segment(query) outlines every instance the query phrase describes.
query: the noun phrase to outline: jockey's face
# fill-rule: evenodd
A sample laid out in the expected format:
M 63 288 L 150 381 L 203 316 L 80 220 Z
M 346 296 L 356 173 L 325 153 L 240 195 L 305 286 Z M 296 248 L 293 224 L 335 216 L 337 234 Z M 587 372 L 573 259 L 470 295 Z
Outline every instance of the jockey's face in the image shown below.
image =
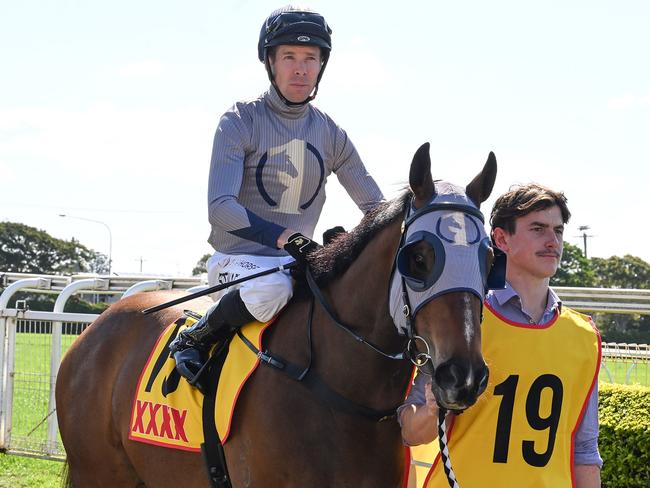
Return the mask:
M 271 67 L 276 85 L 284 97 L 291 102 L 299 103 L 307 99 L 314 89 L 321 66 L 321 55 L 320 48 L 313 46 L 279 45 L 275 51 L 274 55 L 270 60 Z

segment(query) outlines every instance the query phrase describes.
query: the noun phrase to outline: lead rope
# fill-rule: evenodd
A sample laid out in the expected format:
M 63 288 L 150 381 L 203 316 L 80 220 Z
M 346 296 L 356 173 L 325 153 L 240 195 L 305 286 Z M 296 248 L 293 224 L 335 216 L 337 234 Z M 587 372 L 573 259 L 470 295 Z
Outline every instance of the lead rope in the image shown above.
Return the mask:
M 447 414 L 447 410 L 441 407 L 439 408 L 438 425 L 438 436 L 441 456 L 445 473 L 450 487 L 453 488 L 460 488 L 454 472 L 453 470 L 449 453 L 445 419 Z

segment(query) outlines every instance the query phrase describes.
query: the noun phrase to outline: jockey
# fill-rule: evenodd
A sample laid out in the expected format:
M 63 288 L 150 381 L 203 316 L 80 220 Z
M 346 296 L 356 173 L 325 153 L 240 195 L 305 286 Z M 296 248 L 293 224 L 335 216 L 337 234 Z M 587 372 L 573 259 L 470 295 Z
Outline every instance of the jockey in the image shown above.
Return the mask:
M 347 134 L 325 113 L 310 103 L 315 97 L 331 51 L 331 30 L 323 16 L 308 9 L 286 6 L 271 13 L 262 26 L 258 44 L 258 58 L 265 66 L 271 85 L 269 90 L 256 99 L 237 103 L 221 117 L 215 134 L 208 186 L 208 207 L 211 232 L 208 241 L 216 250 L 207 263 L 209 285 L 224 283 L 295 261 L 304 269 L 307 255 L 320 246 L 311 239 L 325 200 L 325 179 L 333 173 L 362 212 L 366 213 L 383 200 L 382 192 L 367 171 Z M 188 379 L 193 379 L 205 360 L 211 346 L 246 323 L 256 320 L 263 322 L 269 321 L 286 305 L 293 293 L 292 278 L 287 270 L 243 282 L 238 288 L 215 294 L 214 299 L 219 301 L 193 326 L 180 332 L 170 346 L 180 374 Z

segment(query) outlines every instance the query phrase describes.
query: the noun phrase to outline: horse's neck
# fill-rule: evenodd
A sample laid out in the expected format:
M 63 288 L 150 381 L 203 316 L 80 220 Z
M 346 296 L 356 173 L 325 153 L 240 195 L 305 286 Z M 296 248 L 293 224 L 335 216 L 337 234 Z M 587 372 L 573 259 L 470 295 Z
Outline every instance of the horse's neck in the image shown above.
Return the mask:
M 400 222 L 395 222 L 384 229 L 370 241 L 364 250 L 341 278 L 330 286 L 329 292 L 341 318 L 345 323 L 354 324 L 359 332 L 379 340 L 395 337 L 395 328 L 391 319 L 388 306 L 390 279 L 395 255 L 399 246 Z M 383 326 L 391 323 L 390 327 Z
M 394 257 L 399 244 L 400 222 L 387 227 L 376 236 L 340 279 L 330 285 L 327 290 L 332 304 L 341 321 L 349 326 L 356 333 L 388 353 L 398 353 L 404 345 L 390 316 L 388 303 L 390 278 Z M 402 400 L 411 367 L 404 361 L 387 359 L 366 345 L 361 344 L 329 322 L 329 318 L 323 316 L 322 350 L 324 357 L 321 363 L 328 374 L 336 383 L 335 388 L 352 398 L 362 396 L 364 403 L 370 402 L 374 408 L 389 408 Z

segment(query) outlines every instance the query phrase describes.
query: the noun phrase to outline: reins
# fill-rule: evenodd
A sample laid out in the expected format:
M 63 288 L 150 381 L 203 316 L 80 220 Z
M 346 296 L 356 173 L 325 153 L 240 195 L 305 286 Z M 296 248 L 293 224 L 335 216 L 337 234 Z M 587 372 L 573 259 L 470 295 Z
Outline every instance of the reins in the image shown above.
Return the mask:
M 350 335 L 357 341 L 369 347 L 376 352 L 384 357 L 394 360 L 401 360 L 405 359 L 405 351 L 393 354 L 384 352 L 380 348 L 354 332 L 350 327 L 340 321 L 336 314 L 322 293 L 315 281 L 310 271 L 307 269 L 305 272 L 306 280 L 313 295 L 319 302 L 333 323 L 338 327 Z
M 329 306 L 326 301 L 321 301 L 324 297 L 311 278 L 318 293 L 318 297 L 314 294 L 310 302 L 309 317 L 307 324 L 308 350 L 308 359 L 307 366 L 303 368 L 292 363 L 278 355 L 270 352 L 269 350 L 261 351 L 245 337 L 241 330 L 237 330 L 237 335 L 248 348 L 259 358 L 261 363 L 282 372 L 292 379 L 301 383 L 332 407 L 349 414 L 359 415 L 375 422 L 379 422 L 390 419 L 396 415 L 396 410 L 399 405 L 386 410 L 379 410 L 359 404 L 341 395 L 327 385 L 311 367 L 313 355 L 312 338 L 312 329 L 315 298 L 319 298 L 319 301 L 324 308 Z M 346 326 L 338 321 L 334 321 L 337 325 L 352 334 L 358 341 L 368 345 L 373 349 L 389 359 L 402 359 L 399 354 L 392 355 L 385 353 L 354 333 Z

